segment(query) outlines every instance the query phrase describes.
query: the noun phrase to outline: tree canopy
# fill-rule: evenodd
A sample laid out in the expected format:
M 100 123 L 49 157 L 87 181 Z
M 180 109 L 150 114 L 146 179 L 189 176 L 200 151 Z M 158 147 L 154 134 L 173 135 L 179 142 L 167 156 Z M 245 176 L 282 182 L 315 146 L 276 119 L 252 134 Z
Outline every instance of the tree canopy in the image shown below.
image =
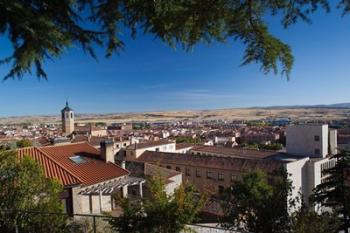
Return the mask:
M 62 186 L 54 180 L 49 179 L 45 177 L 39 164 L 30 158 L 26 156 L 23 159 L 19 160 L 15 151 L 8 150 L 6 151 L 0 151 L 0 232 L 15 232 L 16 227 L 21 232 L 29 233 L 60 232 L 65 232 L 67 223 L 65 217 L 60 215 L 41 215 L 33 213 L 35 212 L 47 212 L 62 213 L 63 207 L 59 199 L 59 195 L 62 190 Z
M 119 199 L 119 203 L 123 210 L 123 214 L 119 217 L 111 219 L 110 223 L 117 232 L 144 233 L 177 233 L 185 231 L 185 225 L 192 223 L 203 206 L 205 202 L 205 196 L 203 195 L 198 196 L 192 186 L 187 187 L 185 191 L 185 186 L 180 186 L 172 195 L 168 195 L 165 191 L 164 180 L 159 176 L 158 176 L 148 178 L 148 185 L 150 193 L 150 196 L 142 201 L 141 203 L 133 204 L 127 199 Z
M 288 210 L 293 203 L 291 202 L 288 206 L 288 197 L 290 196 L 292 189 L 292 183 L 287 179 L 287 175 L 285 171 L 276 171 L 273 180 L 269 184 L 267 175 L 260 171 L 255 171 L 250 173 L 243 177 L 243 180 L 234 181 L 231 187 L 226 190 L 226 196 L 223 204 L 224 216 L 222 220 L 224 227 L 231 230 L 240 229 L 247 232 L 264 233 L 279 233 L 288 232 L 290 228 L 290 216 Z
M 43 68 L 45 61 L 56 58 L 73 45 L 79 46 L 87 53 L 96 58 L 93 47 L 98 44 L 104 48 L 107 57 L 124 49 L 125 45 L 121 38 L 122 34 L 130 33 L 132 38 L 141 33 L 153 35 L 172 47 L 180 47 L 186 50 L 192 49 L 196 44 L 204 42 L 209 44 L 214 41 L 225 42 L 239 41 L 245 45 L 242 64 L 259 63 L 263 72 L 280 72 L 288 77 L 292 68 L 294 59 L 289 45 L 285 43 L 271 33 L 266 22 L 266 16 L 270 15 L 281 18 L 281 24 L 286 28 L 300 20 L 310 22 L 310 14 L 320 8 L 327 12 L 331 9 L 329 0 L 188 0 L 98 0 L 71 0 L 67 1 L 57 0 L 18 0 L 8 1 L 0 0 L 0 35 L 8 38 L 12 45 L 12 53 L 1 58 L 1 64 L 8 64 L 11 68 L 4 78 L 19 78 L 35 69 L 37 77 L 48 77 Z M 338 7 L 342 9 L 344 14 L 348 13 L 350 9 L 350 1 L 338 0 Z
M 350 151 L 343 151 L 338 154 L 331 157 L 336 160 L 335 166 L 327 169 L 323 170 L 324 181 L 315 188 L 313 196 L 311 197 L 311 201 L 324 207 L 331 208 L 340 218 L 341 226 L 340 224 L 340 229 L 347 233 L 349 232 L 350 224 L 350 176 Z
M 32 141 L 28 139 L 22 139 L 16 142 L 16 146 L 19 148 L 29 147 L 32 146 Z

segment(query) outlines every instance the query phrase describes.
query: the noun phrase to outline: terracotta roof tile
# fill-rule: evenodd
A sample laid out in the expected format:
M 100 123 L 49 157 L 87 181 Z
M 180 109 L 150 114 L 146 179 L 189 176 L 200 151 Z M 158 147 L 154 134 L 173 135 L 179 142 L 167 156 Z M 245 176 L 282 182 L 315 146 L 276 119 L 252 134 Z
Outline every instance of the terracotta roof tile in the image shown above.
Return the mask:
M 262 151 L 245 149 L 241 149 L 225 147 L 211 146 L 196 146 L 191 149 L 191 152 L 195 152 L 193 153 L 199 152 L 203 153 L 214 154 L 223 156 L 227 156 L 241 158 L 262 159 L 274 156 L 281 153 L 274 151 Z
M 112 163 L 105 163 L 100 157 L 100 151 L 87 143 L 78 143 L 74 144 L 70 144 L 51 146 L 38 148 L 36 147 L 23 148 L 18 150 L 18 154 L 21 158 L 26 155 L 31 157 L 42 165 L 44 172 L 47 177 L 52 177 L 56 178 L 64 185 L 80 184 L 85 186 L 98 183 L 123 176 L 129 174 L 128 170 L 123 169 L 117 165 Z M 75 163 L 70 157 L 80 155 L 84 159 L 84 163 Z
M 82 181 L 82 185 L 89 185 L 120 177 L 129 174 L 129 172 L 115 164 L 111 163 L 105 163 L 100 157 L 100 151 L 96 149 L 92 146 L 87 143 L 75 143 L 77 144 L 72 144 L 57 146 L 42 147 L 41 150 L 55 160 L 65 169 L 72 173 Z M 72 161 L 69 157 L 80 155 L 86 162 L 78 164 Z
M 283 166 L 283 162 L 273 160 L 259 159 L 249 159 L 232 157 L 210 156 L 206 156 L 187 154 L 173 153 L 146 151 L 136 160 L 140 161 L 155 164 L 161 163 L 168 164 L 176 164 L 185 166 L 202 167 L 216 169 L 231 170 L 243 172 L 249 172 L 253 170 L 262 170 L 266 172 L 272 172 L 277 169 Z
M 68 171 L 63 168 L 56 162 L 44 153 L 39 149 L 35 147 L 28 147 L 26 148 L 22 148 L 17 150 L 18 155 L 21 160 L 24 156 L 28 156 L 30 157 L 39 163 L 43 168 L 44 173 L 46 177 L 55 178 L 62 184 L 66 186 L 71 185 L 79 184 L 83 182 L 77 177 L 72 174 Z

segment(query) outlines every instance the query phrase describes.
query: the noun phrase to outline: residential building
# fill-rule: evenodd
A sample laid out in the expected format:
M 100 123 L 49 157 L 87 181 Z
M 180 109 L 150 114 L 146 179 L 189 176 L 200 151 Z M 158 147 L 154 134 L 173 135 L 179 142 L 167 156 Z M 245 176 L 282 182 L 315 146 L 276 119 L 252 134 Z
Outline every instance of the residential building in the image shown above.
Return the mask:
M 205 191 L 209 190 L 219 195 L 223 190 L 231 185 L 233 180 L 239 179 L 249 172 L 256 170 L 261 170 L 265 172 L 272 178 L 275 170 L 281 168 L 285 168 L 294 187 L 291 198 L 297 197 L 302 194 L 306 203 L 314 188 L 324 180 L 324 175 L 322 171 L 327 168 L 334 166 L 335 162 L 330 156 L 336 152 L 336 141 L 329 142 L 329 131 L 327 125 L 321 125 L 317 126 L 311 125 L 309 126 L 305 125 L 301 127 L 296 127 L 287 132 L 287 145 L 289 145 L 286 152 L 263 151 L 211 146 L 195 146 L 185 154 L 170 152 L 152 151 L 146 150 L 141 154 L 129 154 L 128 160 L 132 160 L 159 165 L 166 168 L 175 170 L 183 173 L 183 183 L 189 182 L 194 185 L 200 190 Z M 310 151 L 314 152 L 315 147 L 320 149 L 319 153 L 313 153 L 309 154 Z M 310 136 L 305 137 L 305 131 L 313 136 L 311 141 Z M 332 137 L 336 137 L 336 131 L 331 131 Z M 306 140 L 298 140 L 303 137 Z M 313 150 L 309 150 L 310 146 Z
M 162 139 L 162 140 L 153 141 L 149 141 L 141 143 L 137 143 L 129 145 L 126 149 L 126 158 L 129 159 L 129 157 L 132 161 L 134 158 L 138 158 L 143 152 L 148 151 L 168 152 L 170 152 L 175 153 L 176 149 L 176 143 L 173 141 L 166 140 Z
M 124 197 L 128 196 L 129 190 L 136 190 L 139 197 L 143 196 L 142 185 L 145 181 L 144 179 L 130 176 L 129 171 L 119 166 L 114 163 L 113 143 L 109 141 L 105 141 L 101 143 L 101 152 L 87 143 L 78 143 L 54 146 L 42 147 L 30 147 L 17 150 L 19 157 L 28 156 L 37 161 L 43 168 L 44 174 L 48 177 L 57 179 L 63 186 L 63 191 L 61 194 L 61 200 L 65 207 L 65 212 L 72 214 L 100 214 L 103 212 L 112 212 L 117 206 L 112 196 L 118 193 Z

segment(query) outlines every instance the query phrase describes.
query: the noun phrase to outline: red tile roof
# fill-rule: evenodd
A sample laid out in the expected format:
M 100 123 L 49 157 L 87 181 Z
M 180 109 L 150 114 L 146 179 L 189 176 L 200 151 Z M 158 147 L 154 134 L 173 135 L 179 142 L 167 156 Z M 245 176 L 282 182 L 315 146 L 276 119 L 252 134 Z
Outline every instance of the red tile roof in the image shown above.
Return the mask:
M 280 168 L 283 166 L 283 162 L 279 161 L 272 160 L 258 159 L 251 159 L 232 157 L 210 156 L 205 156 L 188 154 L 170 153 L 163 152 L 145 151 L 141 156 L 137 158 L 137 161 L 150 163 L 153 164 L 173 164 L 186 166 L 201 167 L 211 169 L 230 170 L 244 172 L 249 172 L 253 170 L 262 170 L 268 173 Z
M 74 183 L 69 181 L 74 177 L 77 182 L 84 186 L 86 186 L 98 183 L 123 176 L 129 174 L 128 170 L 123 169 L 116 164 L 104 162 L 100 157 L 100 151 L 87 143 L 78 143 L 74 144 L 69 144 L 36 148 L 35 147 L 22 149 L 17 152 L 21 155 L 29 155 L 43 166 L 45 173 L 48 177 L 54 177 L 60 180 L 63 185 L 70 185 Z M 78 164 L 71 160 L 70 157 L 80 155 L 86 162 Z M 67 174 L 72 175 L 69 179 Z
M 25 148 L 22 148 L 18 150 L 17 151 L 20 158 L 21 160 L 24 156 L 28 156 L 30 157 L 36 161 L 42 166 L 44 173 L 46 177 L 55 178 L 57 179 L 65 186 L 73 185 L 82 183 L 82 181 L 71 173 L 65 169 L 59 164 L 52 159 L 40 150 L 39 148 L 35 147 L 29 147 Z
M 212 146 L 196 146 L 191 149 L 191 152 L 197 153 L 196 152 L 212 154 L 218 155 L 225 156 L 240 158 L 241 158 L 262 159 L 274 156 L 281 153 L 274 151 L 263 151 L 244 149 L 230 148 L 226 147 Z

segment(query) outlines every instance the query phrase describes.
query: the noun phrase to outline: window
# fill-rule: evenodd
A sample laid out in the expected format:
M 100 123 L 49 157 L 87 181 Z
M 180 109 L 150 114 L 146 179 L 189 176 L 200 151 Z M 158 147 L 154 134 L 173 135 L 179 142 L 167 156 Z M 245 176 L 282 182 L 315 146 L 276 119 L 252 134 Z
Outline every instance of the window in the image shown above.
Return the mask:
M 157 148 L 155 150 L 156 152 L 160 152 L 158 151 L 161 149 Z
M 316 135 L 314 137 L 314 141 L 318 142 L 319 140 L 320 142 L 320 136 Z
M 224 188 L 221 184 L 220 186 L 219 184 L 218 189 L 219 194 L 222 194 L 224 192 Z
M 196 177 L 201 177 L 201 173 L 199 169 L 196 169 Z
M 86 162 L 88 161 L 84 158 L 78 155 L 76 156 L 74 156 L 70 157 L 70 161 L 71 159 L 74 163 L 78 164 L 81 164 Z
M 171 166 L 167 165 L 166 167 L 167 169 L 171 169 Z
M 123 146 L 126 147 L 126 143 L 124 143 Z
M 186 173 L 185 171 L 186 176 L 191 176 L 191 173 L 190 168 L 186 168 Z
M 213 179 L 214 177 L 213 172 L 209 171 L 207 171 L 207 179 Z
M 180 167 L 176 167 L 176 169 L 175 170 L 180 172 L 181 170 L 181 168 Z
M 224 174 L 222 173 L 218 173 L 218 179 L 219 181 L 223 181 L 224 179 Z
M 116 148 L 119 148 L 119 144 L 116 144 Z
M 71 114 L 71 118 L 73 118 L 73 113 L 71 112 L 70 116 Z
M 316 155 L 320 155 L 320 149 L 316 148 L 314 151 L 315 156 Z
M 231 181 L 236 181 L 238 179 L 237 175 L 233 174 L 231 174 Z

